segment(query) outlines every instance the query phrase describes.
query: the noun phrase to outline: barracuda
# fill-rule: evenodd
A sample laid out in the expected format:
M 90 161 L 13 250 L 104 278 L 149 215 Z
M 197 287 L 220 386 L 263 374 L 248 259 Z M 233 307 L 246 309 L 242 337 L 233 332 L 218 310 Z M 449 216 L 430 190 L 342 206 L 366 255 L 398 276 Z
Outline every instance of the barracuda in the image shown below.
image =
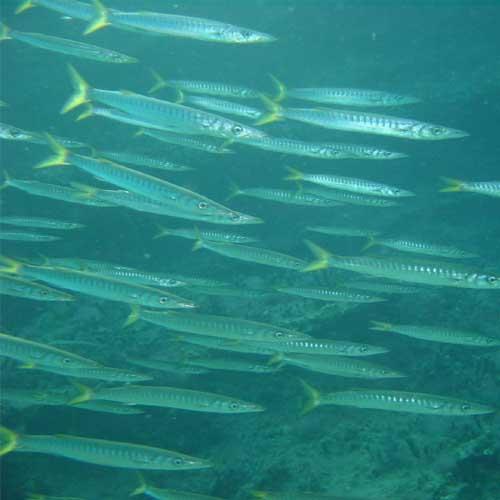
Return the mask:
M 2 215 L 1 223 L 5 224 L 26 227 L 41 228 L 61 230 L 66 230 L 77 229 L 85 227 L 83 224 L 47 218 L 39 217 L 12 216 Z
M 30 281 L 4 275 L 0 275 L 0 294 L 13 296 L 32 300 L 47 301 L 73 301 L 74 297 L 67 293 Z

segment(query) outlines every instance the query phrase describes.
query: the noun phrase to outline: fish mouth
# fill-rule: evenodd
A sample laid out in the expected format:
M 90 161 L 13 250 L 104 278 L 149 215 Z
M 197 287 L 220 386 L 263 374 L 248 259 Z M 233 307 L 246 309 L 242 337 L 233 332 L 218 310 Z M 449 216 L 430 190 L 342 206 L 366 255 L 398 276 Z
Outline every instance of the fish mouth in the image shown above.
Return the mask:
M 449 133 L 447 134 L 445 138 L 452 138 L 456 139 L 460 138 L 469 137 L 470 135 L 469 133 L 461 130 L 455 129 L 450 129 Z

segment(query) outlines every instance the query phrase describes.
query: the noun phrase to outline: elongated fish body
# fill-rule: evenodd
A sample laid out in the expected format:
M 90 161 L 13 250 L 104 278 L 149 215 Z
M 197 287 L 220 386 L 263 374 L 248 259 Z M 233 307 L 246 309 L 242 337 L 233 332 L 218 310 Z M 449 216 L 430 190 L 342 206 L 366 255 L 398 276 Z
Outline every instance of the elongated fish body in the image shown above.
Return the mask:
M 208 373 L 210 370 L 179 363 L 173 362 L 161 359 L 143 359 L 132 357 L 127 357 L 127 361 L 135 365 L 150 369 L 152 370 L 163 371 L 180 375 L 196 375 Z
M 259 241 L 257 238 L 235 233 L 229 233 L 220 231 L 199 229 L 183 228 L 176 228 L 174 229 L 161 227 L 159 233 L 154 237 L 157 238 L 168 236 L 174 236 L 194 240 L 201 238 L 204 240 L 237 244 L 252 243 Z
M 183 102 L 195 107 L 199 107 L 217 113 L 227 114 L 255 120 L 262 118 L 266 112 L 253 107 L 234 102 L 211 97 L 197 96 L 189 96 L 184 98 Z
M 236 188 L 233 194 L 233 196 L 241 195 L 287 204 L 303 206 L 330 207 L 339 206 L 339 202 L 310 193 L 302 191 L 297 191 L 267 188 Z
M 188 136 L 167 132 L 149 129 L 142 130 L 142 134 L 147 136 L 166 143 L 187 148 L 201 151 L 213 154 L 229 154 L 234 152 L 226 147 L 222 143 L 214 142 L 204 137 Z
M 37 6 L 41 6 L 72 18 L 89 21 L 95 16 L 95 7 L 90 3 L 86 3 L 75 0 L 23 0 L 15 13 L 19 13 L 31 7 Z
M 469 346 L 486 347 L 500 346 L 500 338 L 491 337 L 470 331 L 459 330 L 451 328 L 428 326 L 391 324 L 377 321 L 373 321 L 372 330 L 398 333 L 406 336 L 423 340 Z
M 31 279 L 43 281 L 55 286 L 107 300 L 111 300 L 140 305 L 159 308 L 191 308 L 195 306 L 192 302 L 159 289 L 126 282 L 96 274 L 73 270 L 46 266 L 35 266 L 8 260 L 6 267 L 2 268 L 0 272 L 13 273 Z
M 45 454 L 64 457 L 75 460 L 105 466 L 135 469 L 164 470 L 185 470 L 211 467 L 210 462 L 176 452 L 158 448 L 128 443 L 66 435 L 16 435 L 12 446 L 15 451 Z
M 221 255 L 243 261 L 298 271 L 302 270 L 307 266 L 307 262 L 301 259 L 268 249 L 242 245 L 236 245 L 228 243 L 222 243 L 199 240 L 196 244 L 195 248 L 205 248 Z
M 133 405 L 164 407 L 211 413 L 246 413 L 264 411 L 261 406 L 234 398 L 218 394 L 191 390 L 180 388 L 160 386 L 138 386 L 128 385 L 123 387 L 105 388 L 94 391 L 89 389 L 80 396 L 81 400 L 97 399 L 118 402 Z M 79 402 L 79 397 L 74 401 Z
M 206 358 L 198 358 L 188 359 L 187 363 L 193 366 L 204 367 L 213 370 L 219 370 L 255 373 L 260 374 L 275 373 L 278 369 L 269 365 L 241 359 L 217 358 L 208 357 Z
M 413 287 L 401 285 L 389 282 L 385 283 L 384 282 L 368 281 L 357 280 L 353 281 L 350 281 L 344 284 L 348 288 L 352 288 L 370 292 L 385 294 L 409 294 L 418 293 L 421 289 Z
M 421 241 L 409 240 L 405 239 L 389 238 L 385 239 L 375 238 L 370 240 L 367 246 L 368 247 L 379 245 L 394 249 L 399 251 L 413 253 L 436 256 L 455 259 L 473 258 L 478 256 L 473 254 L 451 246 L 429 243 Z
M 348 290 L 338 289 L 313 288 L 299 287 L 280 287 L 276 289 L 283 293 L 296 296 L 313 299 L 327 301 L 336 302 L 359 303 L 372 303 L 384 301 L 385 299 L 365 294 L 353 292 L 349 292 Z
M 85 272 L 108 276 L 123 281 L 127 281 L 133 283 L 158 286 L 167 288 L 183 286 L 187 285 L 187 283 L 164 273 L 153 273 L 111 263 L 86 259 L 62 258 L 46 258 L 46 262 L 51 266 L 72 269 Z
M 157 124 L 153 124 L 148 120 L 136 115 L 132 115 L 126 112 L 113 108 L 93 106 L 89 105 L 83 113 L 78 116 L 77 121 L 82 120 L 90 116 L 98 116 L 122 123 L 142 128 L 149 128 L 154 130 L 167 131 L 171 130 L 173 126 L 164 126 Z M 142 133 L 142 129 L 140 133 Z
M 117 162 L 157 169 L 166 171 L 179 172 L 191 171 L 193 168 L 175 163 L 170 161 L 141 154 L 113 151 L 100 152 L 100 155 Z
M 347 191 L 359 194 L 392 198 L 409 197 L 414 196 L 414 193 L 394 186 L 384 184 L 373 181 L 357 178 L 326 174 L 304 173 L 294 169 L 289 169 L 291 173 L 285 180 L 303 181 L 319 185 L 328 188 Z
M 495 197 L 500 197 L 500 180 L 496 181 L 476 181 L 468 182 L 455 179 L 450 179 L 446 178 L 444 179 L 449 186 L 440 190 L 443 192 L 470 192 Z
M 500 290 L 500 276 L 488 275 L 481 271 L 465 270 L 452 264 L 435 262 L 431 263 L 424 261 L 397 260 L 389 258 L 363 257 L 343 257 L 331 256 L 328 260 L 329 266 L 364 274 L 401 281 L 428 285 L 491 290 Z
M 278 352 L 282 352 L 281 346 L 282 342 L 260 341 L 243 341 L 237 338 L 218 337 L 203 335 L 194 335 L 190 333 L 177 338 L 179 340 L 191 344 L 219 350 L 249 354 L 254 354 L 270 356 Z M 270 349 L 266 344 L 271 344 Z
M 91 411 L 114 414 L 119 415 L 137 415 L 142 414 L 145 412 L 141 409 L 117 403 L 106 401 L 89 401 L 83 403 L 71 406 L 74 408 Z
M 138 314 L 139 318 L 148 322 L 177 331 L 212 337 L 220 337 L 235 340 L 250 340 L 255 341 L 266 340 L 281 341 L 287 339 L 306 339 L 311 337 L 300 332 L 268 324 L 236 318 L 201 314 L 179 313 L 168 312 L 167 314 L 154 311 L 142 310 Z
M 55 157 L 40 165 L 39 168 L 70 163 L 90 174 L 100 179 L 150 199 L 157 201 L 171 209 L 173 214 L 178 209 L 181 215 L 186 212 L 191 213 L 199 217 L 209 218 L 213 216 L 217 217 L 217 221 L 226 218 L 232 223 L 239 224 L 262 222 L 259 219 L 236 212 L 208 198 L 180 186 L 142 172 L 108 161 L 71 153 L 67 150 L 61 151 L 57 144 L 52 144 L 53 148 L 57 152 Z
M 105 48 L 73 40 L 48 35 L 40 33 L 21 32 L 16 30 L 4 29 L 6 32 L 5 36 L 28 44 L 35 47 L 51 51 L 86 59 L 109 63 L 136 63 L 137 59 L 121 53 Z
M 30 365 L 35 364 L 35 365 L 42 364 L 48 367 L 59 368 L 67 367 L 73 369 L 80 368 L 98 367 L 97 362 L 48 345 L 0 333 L 0 356 L 11 358 Z
M 395 378 L 405 377 L 405 375 L 399 372 L 383 366 L 377 365 L 349 357 L 317 355 L 280 353 L 276 356 L 273 362 L 278 362 L 315 372 L 345 377 L 354 378 L 374 379 Z
M 311 338 L 309 339 L 292 339 L 279 342 L 273 342 L 261 341 L 257 343 L 261 349 L 265 349 L 269 353 L 290 353 L 314 355 L 331 355 L 351 357 L 358 357 L 375 355 L 389 352 L 386 348 L 363 343 L 358 343 L 341 340 Z
M 358 111 L 331 109 L 287 108 L 282 110 L 282 117 L 330 129 L 373 134 L 404 138 L 414 140 L 436 140 L 455 139 L 469 136 L 466 132 L 434 124 L 411 119 Z
M 128 370 L 116 368 L 101 366 L 74 368 L 68 368 L 64 366 L 50 367 L 43 364 L 38 364 L 33 367 L 35 368 L 44 371 L 79 379 L 87 379 L 112 382 L 134 383 L 152 380 L 153 377 Z
M 244 99 L 257 99 L 261 97 L 259 92 L 244 86 L 235 85 L 218 82 L 191 80 L 170 79 L 164 81 L 164 85 L 167 86 L 172 87 L 181 91 L 196 94 L 201 94 L 207 96 L 213 96 Z M 190 99 L 194 96 L 190 96 L 186 99 Z
M 259 138 L 266 136 L 264 132 L 240 123 L 208 112 L 182 105 L 126 91 L 112 91 L 96 89 L 90 89 L 88 94 L 90 99 L 123 111 L 133 116 L 137 116 L 154 127 L 158 127 L 189 134 L 207 135 L 237 141 L 242 141 L 246 139 Z
M 381 233 L 377 232 L 379 231 L 368 229 L 351 227 L 333 226 L 307 226 L 306 230 L 323 234 L 335 236 L 360 237 L 372 237 L 376 236 Z
M 0 294 L 14 296 L 32 300 L 47 301 L 72 301 L 74 300 L 73 296 L 64 292 L 33 282 L 5 275 L 0 275 Z
M 382 91 L 365 89 L 331 87 L 329 88 L 295 88 L 286 91 L 286 96 L 318 103 L 344 105 L 342 106 L 369 107 L 380 107 L 395 106 L 418 103 L 420 100 L 413 97 Z
M 109 21 L 112 25 L 129 27 L 147 33 L 153 33 L 184 38 L 188 38 L 202 41 L 235 44 L 246 44 L 270 42 L 276 40 L 273 36 L 253 30 L 217 21 L 201 18 L 151 12 L 131 12 L 111 11 L 108 16 Z
M 323 188 L 319 186 L 313 186 L 309 187 L 305 187 L 304 191 L 326 198 L 334 200 L 340 203 L 362 206 L 385 208 L 397 206 L 398 203 L 389 199 L 376 196 L 367 196 L 354 193 L 353 192 L 327 188 Z
M 320 395 L 317 405 L 334 405 L 351 406 L 359 408 L 404 412 L 429 415 L 454 416 L 467 416 L 491 413 L 496 410 L 489 406 L 437 395 L 389 390 L 379 390 L 360 389 L 356 390 L 334 392 Z
M 28 227 L 49 229 L 68 230 L 81 228 L 85 225 L 78 223 L 70 222 L 54 219 L 38 217 L 16 216 L 12 216 L 2 215 L 1 222 L 4 224 L 13 225 L 23 227 Z
M 11 186 L 30 194 L 72 203 L 98 207 L 111 207 L 116 206 L 116 204 L 95 199 L 86 199 L 79 197 L 79 190 L 66 186 L 44 183 L 36 181 L 31 181 L 16 179 L 8 179 L 4 182 L 6 186 Z
M 33 233 L 17 231 L 0 231 L 0 240 L 22 241 L 25 242 L 49 242 L 56 241 L 62 238 L 58 236 L 48 235 L 37 233 Z

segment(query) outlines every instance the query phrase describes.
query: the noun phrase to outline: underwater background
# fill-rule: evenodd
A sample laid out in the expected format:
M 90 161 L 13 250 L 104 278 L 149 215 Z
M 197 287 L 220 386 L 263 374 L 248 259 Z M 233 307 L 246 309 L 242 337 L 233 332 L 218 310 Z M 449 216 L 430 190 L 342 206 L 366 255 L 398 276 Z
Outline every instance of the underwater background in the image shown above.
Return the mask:
M 197 168 L 187 173 L 149 172 L 243 212 L 262 218 L 266 223 L 234 230 L 260 238 L 263 246 L 310 261 L 313 257 L 302 240 L 309 239 L 338 255 L 360 255 L 365 240 L 305 233 L 305 226 L 336 225 L 370 228 L 389 235 L 446 243 L 480 255 L 475 267 L 492 271 L 500 269 L 500 206 L 497 198 L 464 193 L 440 193 L 443 177 L 471 180 L 498 180 L 500 148 L 500 4 L 496 2 L 233 0 L 212 1 L 109 0 L 110 6 L 122 10 L 146 10 L 215 19 L 273 34 L 277 42 L 244 46 L 210 43 L 171 37 L 151 37 L 108 28 L 83 38 L 83 23 L 40 7 L 14 16 L 18 1 L 2 0 L 0 19 L 13 29 L 49 34 L 108 47 L 138 58 L 138 65 L 107 65 L 39 50 L 11 39 L 1 43 L 0 99 L 9 105 L 1 109 L 2 121 L 30 131 L 44 131 L 88 143 L 97 149 L 143 152 Z M 336 287 L 357 276 L 335 269 L 305 274 L 229 259 L 205 250 L 192 252 L 193 241 L 173 237 L 153 239 L 159 227 L 195 227 L 194 222 L 121 209 L 92 207 L 37 197 L 9 188 L 1 192 L 1 214 L 55 218 L 83 223 L 86 228 L 66 233 L 60 241 L 45 243 L 2 241 L 2 254 L 16 258 L 59 257 L 95 259 L 157 272 L 199 276 L 227 282 L 239 290 L 257 290 L 249 296 L 196 296 L 198 311 L 280 325 L 319 337 L 382 345 L 390 350 L 379 360 L 407 374 L 405 379 L 360 381 L 285 367 L 270 374 L 218 371 L 196 375 L 156 372 L 154 383 L 227 394 L 264 405 L 266 412 L 228 415 L 148 407 L 142 415 L 112 415 L 63 406 L 18 406 L 2 400 L 1 425 L 25 434 L 69 434 L 152 445 L 210 459 L 216 465 L 210 469 L 145 473 L 155 486 L 233 499 L 248 498 L 252 491 L 314 492 L 345 498 L 403 500 L 492 500 L 500 498 L 500 431 L 498 414 L 461 419 L 330 406 L 303 415 L 304 395 L 301 379 L 326 392 L 362 387 L 391 389 L 440 394 L 500 406 L 500 350 L 419 341 L 369 330 L 371 320 L 410 324 L 438 324 L 500 337 L 500 293 L 427 286 L 414 295 L 391 295 L 388 301 L 369 304 L 326 303 L 273 292 L 276 285 Z M 234 154 L 214 155 L 165 144 L 146 137 L 134 137 L 134 127 L 94 117 L 75 123 L 75 114 L 59 114 L 71 90 L 66 68 L 69 61 L 96 88 L 130 90 L 145 94 L 152 84 L 151 69 L 168 78 L 234 83 L 274 94 L 270 73 L 290 87 L 345 87 L 379 89 L 420 98 L 422 103 L 386 112 L 466 130 L 471 136 L 457 141 L 421 142 L 323 129 L 292 121 L 270 124 L 264 129 L 272 135 L 317 142 L 353 142 L 405 152 L 410 157 L 392 162 L 328 161 L 276 153 L 233 143 Z M 147 360 L 155 353 L 178 362 L 210 351 L 181 342 L 161 328 L 142 321 L 124 329 L 129 306 L 81 295 L 73 302 L 35 302 L 5 295 L 1 299 L 1 331 L 40 342 L 76 341 L 64 348 L 114 367 L 130 368 L 126 356 Z M 107 468 L 46 455 L 15 453 L 1 458 L 1 496 L 7 500 L 24 499 L 28 492 L 96 500 L 125 499 L 138 485 L 132 470 Z M 392 208 L 349 207 L 318 208 L 288 205 L 244 197 L 227 198 L 233 184 L 243 187 L 295 187 L 283 179 L 288 168 L 366 178 L 409 189 L 417 195 Z M 46 146 L 14 141 L 1 141 L 1 168 L 9 177 L 64 184 L 72 182 L 95 184 L 88 175 L 70 166 L 37 171 L 31 168 L 49 154 Z M 19 368 L 14 361 L 1 358 L 1 387 L 44 390 L 69 383 L 58 374 Z M 172 89 L 162 89 L 158 98 L 173 98 Z M 386 249 L 377 248 L 374 253 L 388 256 Z

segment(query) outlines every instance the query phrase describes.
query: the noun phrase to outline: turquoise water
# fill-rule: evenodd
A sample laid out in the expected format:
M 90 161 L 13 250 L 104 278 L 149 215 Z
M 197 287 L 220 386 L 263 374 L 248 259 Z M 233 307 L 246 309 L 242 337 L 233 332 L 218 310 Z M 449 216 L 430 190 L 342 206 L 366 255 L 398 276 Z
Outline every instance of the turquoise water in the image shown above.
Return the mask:
M 382 345 L 390 352 L 364 359 L 406 373 L 406 379 L 367 380 L 329 375 L 287 366 L 272 374 L 212 370 L 200 375 L 162 372 L 129 364 L 128 356 L 148 360 L 159 354 L 184 366 L 193 357 L 243 359 L 266 363 L 269 358 L 201 348 L 181 342 L 164 328 L 140 321 L 127 329 L 122 326 L 130 310 L 127 304 L 76 293 L 74 303 L 40 302 L 2 295 L 2 332 L 43 343 L 72 341 L 57 346 L 105 364 L 155 376 L 149 385 L 173 386 L 228 395 L 265 406 L 266 412 L 232 415 L 149 407 L 140 415 L 118 415 L 87 411 L 68 406 L 26 406 L 2 399 L 2 425 L 21 434 L 66 434 L 161 447 L 212 460 L 213 468 L 187 471 L 144 471 L 147 481 L 157 487 L 235 499 L 249 498 L 252 491 L 294 492 L 289 498 L 356 498 L 383 500 L 492 500 L 499 498 L 500 460 L 498 414 L 461 417 L 403 413 L 326 405 L 304 416 L 302 379 L 323 393 L 358 388 L 437 394 L 499 407 L 499 349 L 430 342 L 369 330 L 371 320 L 469 330 L 499 339 L 499 291 L 421 285 L 417 294 L 386 296 L 386 302 L 363 304 L 326 302 L 277 293 L 276 286 L 337 288 L 366 276 L 336 269 L 307 274 L 231 259 L 206 250 L 191 252 L 193 241 L 172 237 L 153 240 L 159 225 L 180 228 L 202 227 L 258 237 L 260 246 L 311 261 L 306 238 L 339 255 L 360 255 L 367 239 L 329 236 L 304 231 L 306 226 L 326 225 L 377 230 L 384 236 L 449 245 L 479 255 L 466 265 L 499 276 L 500 216 L 498 198 L 470 193 L 441 193 L 443 176 L 471 181 L 498 181 L 499 6 L 494 2 L 421 2 L 275 1 L 114 1 L 112 7 L 122 10 L 146 10 L 209 18 L 247 27 L 277 36 L 277 42 L 243 46 L 146 35 L 109 28 L 83 38 L 84 23 L 40 7 L 15 17 L 16 1 L 2 1 L 2 20 L 11 28 L 83 41 L 123 52 L 140 60 L 136 65 L 105 64 L 41 50 L 12 39 L 1 43 L 2 122 L 30 131 L 44 131 L 89 143 L 97 150 L 126 150 L 163 158 L 193 167 L 193 172 L 177 173 L 143 170 L 266 222 L 242 227 L 203 224 L 119 208 L 95 208 L 34 196 L 10 187 L 1 192 L 1 215 L 37 216 L 81 222 L 85 229 L 56 232 L 64 238 L 51 244 L 2 241 L 2 255 L 19 258 L 59 257 L 95 259 L 158 273 L 173 273 L 228 282 L 232 296 L 190 294 L 201 313 L 253 320 L 295 329 L 316 337 Z M 262 127 L 270 135 L 312 142 L 342 142 L 368 145 L 406 153 L 409 158 L 385 162 L 356 160 L 328 161 L 265 151 L 240 144 L 229 145 L 235 154 L 213 155 L 134 136 L 135 128 L 98 117 L 75 123 L 77 113 L 59 114 L 71 90 L 66 64 L 72 63 L 92 86 L 112 90 L 128 89 L 145 95 L 152 83 L 151 68 L 167 79 L 203 80 L 244 85 L 271 95 L 275 92 L 270 73 L 292 87 L 340 87 L 374 89 L 418 97 L 421 103 L 398 107 L 365 109 L 466 130 L 471 136 L 456 140 L 420 141 L 325 129 L 289 120 Z M 44 454 L 12 453 L 2 457 L 2 498 L 16 500 L 31 493 L 98 500 L 124 499 L 139 484 L 134 470 L 98 466 Z M 241 187 L 296 188 L 296 184 L 283 181 L 290 166 L 309 172 L 350 176 L 398 186 L 416 193 L 390 209 L 349 205 L 327 208 L 297 206 L 244 197 L 225 201 L 234 182 Z M 72 166 L 32 171 L 50 152 L 44 145 L 4 140 L 1 144 L 2 169 L 12 178 L 67 185 L 77 182 L 113 189 Z M 44 391 L 64 388 L 73 392 L 70 379 L 45 371 L 19 369 L 13 360 L 1 358 L 2 387 Z M 447 261 L 376 247 L 369 254 L 390 258 Z M 287 99 L 283 106 L 312 107 L 322 105 Z M 159 99 L 175 98 L 170 88 L 157 93 Z M 92 387 L 117 384 L 80 379 Z M 258 100 L 241 102 L 263 108 Z M 250 298 L 240 294 L 254 289 Z

